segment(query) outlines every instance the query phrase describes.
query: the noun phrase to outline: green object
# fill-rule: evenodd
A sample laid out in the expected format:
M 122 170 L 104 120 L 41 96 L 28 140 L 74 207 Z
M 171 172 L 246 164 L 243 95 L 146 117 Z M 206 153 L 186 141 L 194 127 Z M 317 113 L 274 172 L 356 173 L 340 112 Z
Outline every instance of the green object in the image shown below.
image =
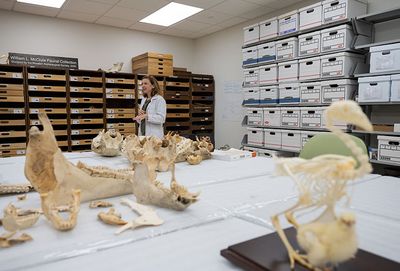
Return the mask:
M 306 159 L 311 159 L 317 156 L 327 154 L 333 154 L 347 156 L 351 156 L 358 162 L 356 157 L 352 154 L 350 150 L 344 143 L 344 142 L 339 139 L 339 137 L 332 133 L 322 133 L 314 136 L 306 143 L 300 153 L 299 157 Z M 351 138 L 363 151 L 366 155 L 368 152 L 365 143 L 359 138 L 348 134 Z M 357 163 L 357 167 L 360 165 Z

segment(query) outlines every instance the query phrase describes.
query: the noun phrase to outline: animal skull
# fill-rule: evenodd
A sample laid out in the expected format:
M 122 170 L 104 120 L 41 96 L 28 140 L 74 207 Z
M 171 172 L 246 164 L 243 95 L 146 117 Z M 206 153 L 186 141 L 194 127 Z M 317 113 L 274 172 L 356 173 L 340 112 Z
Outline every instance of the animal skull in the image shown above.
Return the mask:
M 100 154 L 100 155 L 109 157 L 116 156 L 120 155 L 120 151 L 123 140 L 123 139 L 122 135 L 114 130 L 109 130 L 105 133 L 103 129 L 92 141 L 92 143 L 91 148 L 93 152 Z

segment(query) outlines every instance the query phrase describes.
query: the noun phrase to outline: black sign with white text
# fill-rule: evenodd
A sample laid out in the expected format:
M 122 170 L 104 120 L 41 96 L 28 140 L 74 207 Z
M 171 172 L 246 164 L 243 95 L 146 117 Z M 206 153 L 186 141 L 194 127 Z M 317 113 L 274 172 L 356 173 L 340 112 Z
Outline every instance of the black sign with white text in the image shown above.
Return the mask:
M 34 67 L 58 68 L 69 69 L 79 69 L 78 62 L 78 58 L 72 58 L 53 56 L 33 55 L 29 54 L 13 53 L 9 53 L 9 64 L 20 65 L 26 65 Z

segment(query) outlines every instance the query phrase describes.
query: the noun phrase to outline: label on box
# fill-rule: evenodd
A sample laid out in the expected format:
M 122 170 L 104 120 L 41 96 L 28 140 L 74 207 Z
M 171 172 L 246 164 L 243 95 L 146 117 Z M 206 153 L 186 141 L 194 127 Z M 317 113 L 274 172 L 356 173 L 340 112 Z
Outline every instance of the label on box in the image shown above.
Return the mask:
M 71 90 L 73 92 L 78 92 L 79 90 L 80 89 L 76 87 L 72 87 Z
M 107 109 L 107 113 L 114 113 L 115 112 L 114 109 Z
M 340 101 L 345 99 L 344 94 L 345 96 L 345 86 L 337 86 L 339 87 L 331 88 L 333 87 L 324 89 L 324 93 L 323 98 L 324 102 L 329 102 Z
M 23 113 L 23 109 L 15 109 L 14 108 L 13 113 L 18 114 L 22 114 Z
M 29 85 L 28 90 L 36 90 L 39 88 L 36 86 L 30 86 Z
M 281 19 L 279 22 L 280 29 L 289 27 L 288 29 L 279 32 L 280 35 L 284 35 L 297 31 L 296 25 L 297 21 L 297 17 L 296 16 L 292 16 L 290 19 L 286 18 L 285 19 Z
M 71 134 L 74 135 L 79 135 L 80 133 L 80 131 L 78 130 L 71 130 Z
M 71 109 L 71 113 L 75 114 L 79 113 L 79 109 Z
M 80 120 L 72 120 L 72 124 L 80 124 Z
M 106 98 L 113 98 L 114 97 L 113 94 L 108 94 L 107 93 Z
M 110 93 L 114 90 L 112 88 L 106 88 L 106 93 Z
M 339 76 L 343 75 L 343 60 L 335 60 L 337 61 L 326 62 L 322 64 L 322 76 Z
M 336 21 L 341 20 L 346 18 L 346 10 L 347 10 L 346 6 L 346 2 L 344 2 L 339 4 L 327 7 L 324 10 L 324 20 L 325 22 Z
M 78 141 L 72 141 L 72 145 L 80 145 L 80 142 Z
M 114 118 L 114 114 L 107 114 L 107 118 Z
M 71 103 L 77 103 L 80 101 L 76 98 L 72 98 L 74 99 L 71 99 Z
M 36 74 L 29 74 L 29 79 L 37 79 L 38 77 L 38 75 Z
M 12 78 L 19 78 L 17 79 L 22 78 L 22 74 L 20 73 L 12 73 Z
M 299 122 L 299 114 L 297 113 L 282 113 L 282 121 L 281 119 L 282 126 L 298 127 L 299 125 L 298 120 Z
M 70 77 L 70 81 L 78 81 L 78 77 L 72 76 Z
M 342 33 L 338 33 L 335 35 L 330 35 L 326 37 L 323 38 L 323 50 L 327 50 L 340 49 L 344 48 L 345 41 L 345 33 L 341 32 Z
M 131 94 L 127 94 L 126 97 L 126 99 L 133 99 L 134 97 L 135 96 Z
M 317 113 L 304 113 L 306 114 L 302 114 L 302 127 L 309 127 L 320 128 L 322 125 L 322 118 L 321 114 Z
M 40 121 L 36 120 L 31 120 L 31 125 L 40 125 Z
M 24 150 L 17 150 L 16 153 L 20 155 L 24 154 L 27 152 Z
M 38 102 L 41 100 L 38 98 L 31 98 L 31 102 Z
M 113 79 L 107 79 L 107 83 L 115 83 L 115 80 Z

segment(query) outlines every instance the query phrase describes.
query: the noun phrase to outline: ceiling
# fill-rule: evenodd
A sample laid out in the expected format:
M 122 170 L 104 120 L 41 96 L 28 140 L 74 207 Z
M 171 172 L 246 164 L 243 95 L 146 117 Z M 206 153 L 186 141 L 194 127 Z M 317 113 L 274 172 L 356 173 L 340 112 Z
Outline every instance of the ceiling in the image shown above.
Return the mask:
M 122 28 L 156 33 L 193 39 L 201 37 L 280 9 L 301 1 L 302 0 L 175 0 L 174 2 L 196 6 L 204 9 L 204 10 L 188 18 L 169 27 L 165 27 L 138 22 L 143 18 L 172 1 L 162 0 L 66 0 L 61 9 L 50 8 L 16 2 L 16 0 L 0 0 L 0 9 L 9 10 L 45 16 L 111 26 Z

